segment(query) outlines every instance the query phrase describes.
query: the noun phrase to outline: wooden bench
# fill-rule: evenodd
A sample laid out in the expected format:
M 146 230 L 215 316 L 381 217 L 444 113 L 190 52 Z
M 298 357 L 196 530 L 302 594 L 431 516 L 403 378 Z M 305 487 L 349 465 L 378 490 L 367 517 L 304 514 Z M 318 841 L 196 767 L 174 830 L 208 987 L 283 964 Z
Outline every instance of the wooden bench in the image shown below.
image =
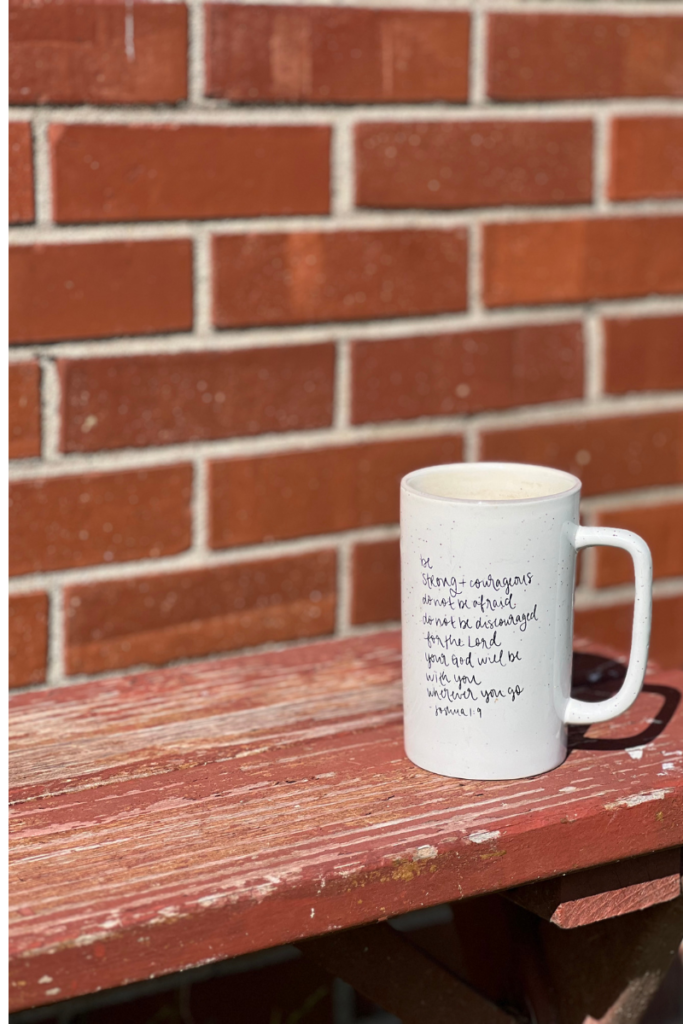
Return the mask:
M 533 1012 L 539 1024 L 577 1024 L 590 1019 L 621 1024 L 638 1019 L 683 935 L 679 858 L 683 835 L 683 672 L 652 670 L 636 706 L 618 720 L 575 732 L 568 761 L 548 775 L 511 782 L 455 781 L 421 771 L 405 758 L 402 745 L 399 633 L 384 633 L 18 695 L 11 700 L 10 1009 L 42 1005 L 286 943 L 297 943 L 304 952 L 406 1022 L 506 1024 Z M 600 699 L 619 683 L 622 665 L 607 652 L 580 645 L 575 660 L 577 694 Z M 453 921 L 440 931 L 412 936 L 382 923 L 393 915 L 452 901 Z

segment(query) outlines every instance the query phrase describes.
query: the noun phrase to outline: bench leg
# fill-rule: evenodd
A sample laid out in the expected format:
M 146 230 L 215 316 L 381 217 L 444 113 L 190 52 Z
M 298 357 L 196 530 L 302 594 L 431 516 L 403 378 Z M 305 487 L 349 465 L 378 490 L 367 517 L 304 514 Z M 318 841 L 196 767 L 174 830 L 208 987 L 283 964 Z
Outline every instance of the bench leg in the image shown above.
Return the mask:
M 383 922 L 333 933 L 298 943 L 298 948 L 325 970 L 349 983 L 359 992 L 387 1011 L 399 1017 L 404 1024 L 515 1024 L 515 1018 L 457 978 L 404 935 Z
M 495 895 L 452 905 L 454 916 L 452 942 L 445 941 L 445 934 L 413 933 L 414 941 L 430 951 L 454 973 L 497 1002 L 515 1006 L 539 1024 L 638 1024 L 662 981 L 683 937 L 683 897 L 629 914 L 569 930 L 561 928 Z
M 683 897 L 619 917 L 568 930 L 544 920 L 496 895 L 453 904 L 453 933 L 450 945 L 443 934 L 413 933 L 413 940 L 445 963 L 452 972 L 495 1001 L 518 1008 L 539 1024 L 638 1024 L 665 975 L 683 937 Z
M 382 923 L 337 932 L 299 943 L 299 948 L 326 970 L 351 984 L 355 989 L 408 1024 L 512 1024 L 527 1019 L 539 1024 L 638 1024 L 673 960 L 683 935 L 683 897 L 636 912 L 567 931 L 496 895 L 453 904 L 453 924 L 438 925 L 405 935 Z
M 563 930 L 543 921 L 539 922 L 539 935 L 545 963 L 557 995 L 560 1024 L 638 1024 L 664 977 L 683 937 L 683 896 L 672 901 L 617 918 L 570 930 Z

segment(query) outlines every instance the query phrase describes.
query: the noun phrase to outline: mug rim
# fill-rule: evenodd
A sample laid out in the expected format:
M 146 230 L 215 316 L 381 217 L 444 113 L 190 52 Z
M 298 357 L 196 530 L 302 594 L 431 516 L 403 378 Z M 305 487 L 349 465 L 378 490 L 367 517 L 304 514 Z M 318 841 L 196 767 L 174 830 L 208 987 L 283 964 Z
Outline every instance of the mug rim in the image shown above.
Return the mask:
M 492 461 L 481 461 L 438 464 L 419 468 L 405 475 L 401 480 L 400 489 L 413 496 L 426 500 L 454 504 L 500 506 L 531 504 L 537 504 L 565 498 L 581 490 L 582 482 L 579 478 L 569 472 L 540 464 Z M 563 478 L 569 483 L 565 489 L 549 494 L 532 497 L 514 498 L 466 498 L 434 494 L 419 489 L 413 482 L 436 470 L 450 470 L 458 473 L 476 467 L 486 467 L 492 470 L 508 469 L 533 470 L 542 470 L 551 476 Z

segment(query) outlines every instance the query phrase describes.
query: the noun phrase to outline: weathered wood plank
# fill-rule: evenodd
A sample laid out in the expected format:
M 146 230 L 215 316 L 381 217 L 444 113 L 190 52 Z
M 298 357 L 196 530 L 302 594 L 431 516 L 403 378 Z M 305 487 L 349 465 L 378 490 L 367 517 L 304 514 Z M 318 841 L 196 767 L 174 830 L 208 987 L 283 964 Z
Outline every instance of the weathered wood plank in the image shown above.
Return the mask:
M 661 707 L 674 708 L 683 687 L 683 672 L 654 672 L 635 708 L 618 720 L 595 727 L 561 767 L 545 776 L 511 782 L 464 782 L 428 774 L 407 761 L 402 748 L 399 635 L 385 634 L 144 674 L 136 677 L 18 695 L 11 702 L 11 995 L 13 1009 L 54 1001 L 450 900 L 502 889 L 683 843 L 683 727 L 680 713 L 659 725 Z
M 675 899 L 681 895 L 681 848 L 669 849 L 570 874 L 508 891 L 505 895 L 514 902 L 562 928 L 574 928 L 619 916 Z

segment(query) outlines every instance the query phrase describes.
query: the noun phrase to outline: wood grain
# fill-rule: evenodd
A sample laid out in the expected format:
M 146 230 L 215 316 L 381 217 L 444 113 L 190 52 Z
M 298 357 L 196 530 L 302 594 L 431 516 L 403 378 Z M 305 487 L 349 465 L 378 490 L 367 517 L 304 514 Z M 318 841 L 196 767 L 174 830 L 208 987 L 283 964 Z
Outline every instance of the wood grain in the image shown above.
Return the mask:
M 544 776 L 509 782 L 468 782 L 432 775 L 411 764 L 403 754 L 400 691 L 400 637 L 396 632 L 376 635 L 18 695 L 11 700 L 10 984 L 12 1009 L 47 1003 L 385 917 L 423 906 L 495 891 L 675 845 L 683 841 L 683 719 L 677 711 L 666 723 L 660 709 L 675 707 L 683 687 L 683 672 L 654 672 L 633 710 L 615 721 L 594 727 L 561 767 Z

